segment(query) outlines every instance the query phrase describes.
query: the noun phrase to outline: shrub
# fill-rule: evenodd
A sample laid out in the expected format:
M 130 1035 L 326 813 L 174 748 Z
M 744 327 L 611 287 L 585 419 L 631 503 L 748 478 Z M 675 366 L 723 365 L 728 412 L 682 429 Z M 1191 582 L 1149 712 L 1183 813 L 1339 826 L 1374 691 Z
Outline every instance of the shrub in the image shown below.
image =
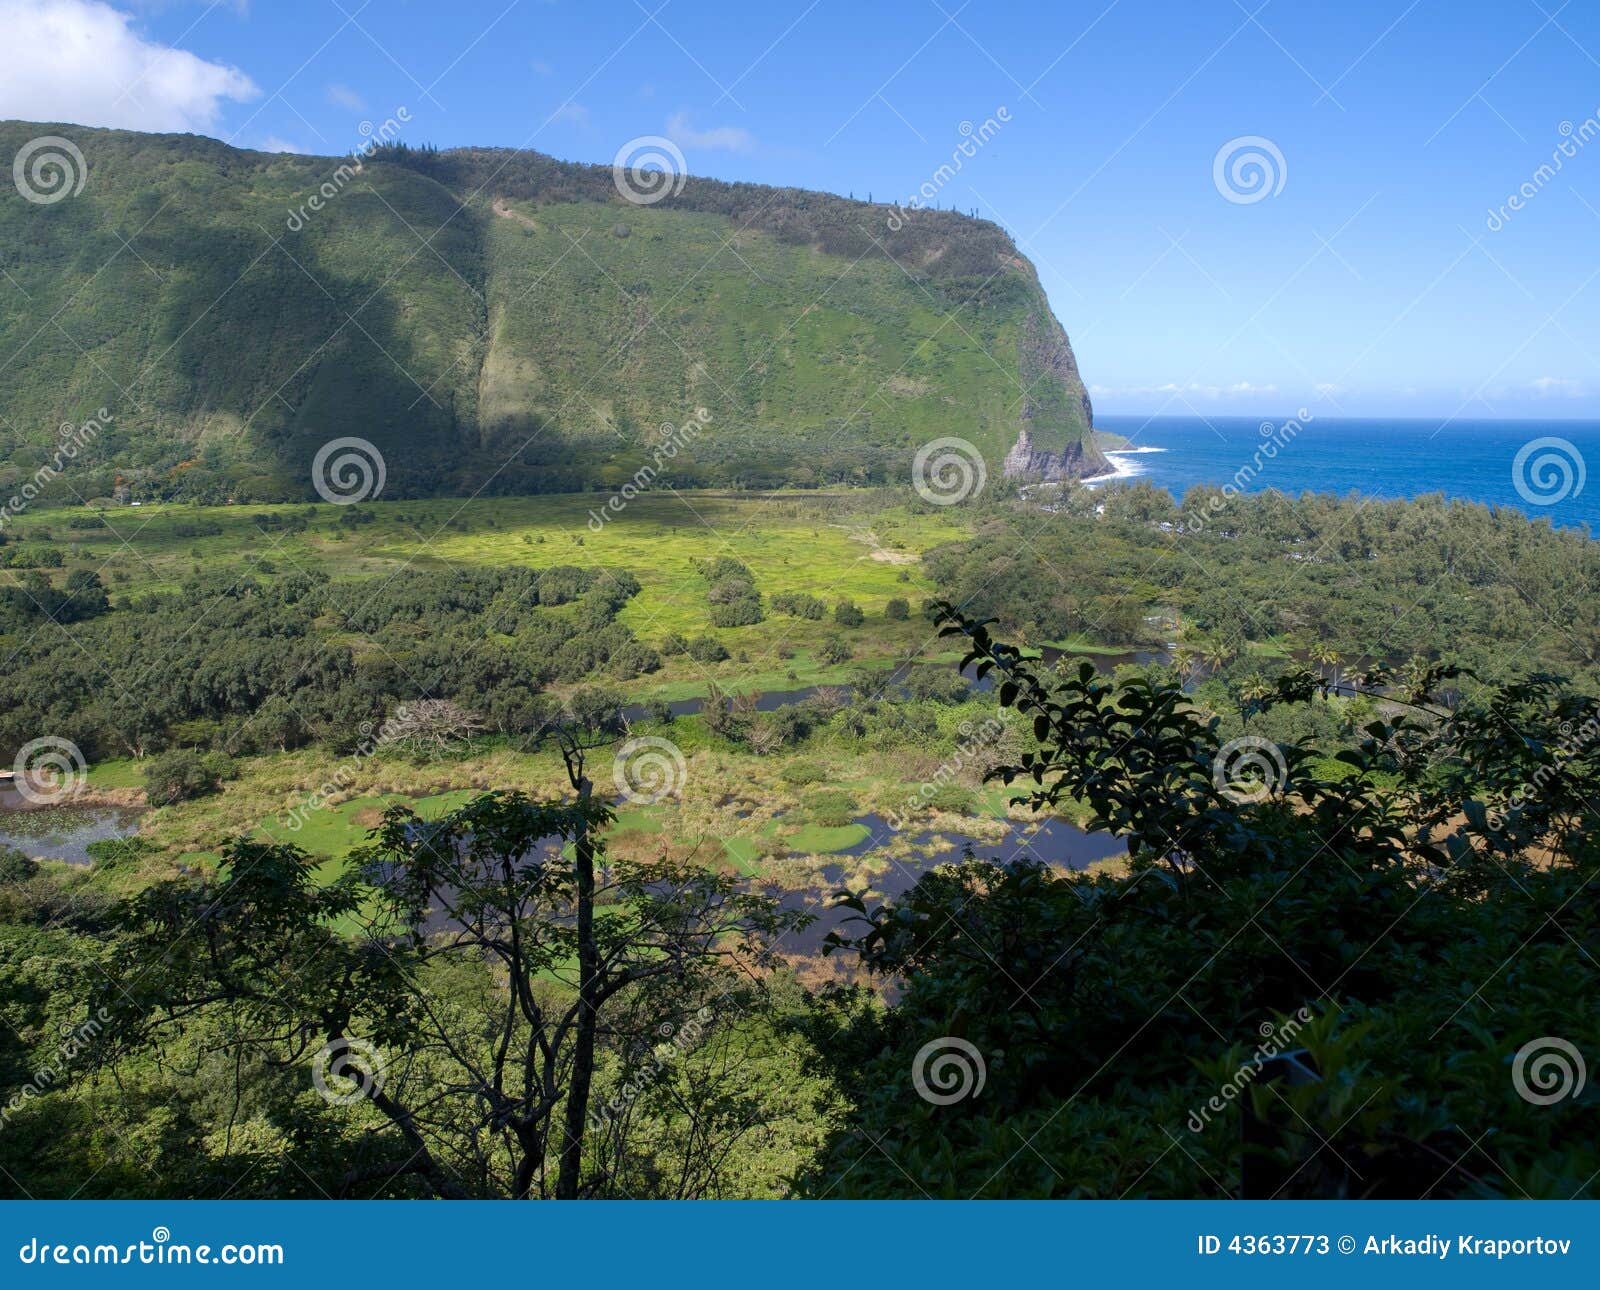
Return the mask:
M 861 626 L 865 620 L 865 614 L 849 598 L 841 600 L 837 605 L 834 612 L 834 621 L 841 626 L 853 628 Z
M 829 664 L 839 664 L 849 660 L 853 654 L 852 648 L 837 636 L 830 636 L 821 643 L 817 650 L 817 657 L 822 661 Z
M 39 870 L 38 863 L 18 849 L 10 846 L 0 846 L 0 885 L 21 883 L 35 876 Z
M 734 575 L 722 578 L 714 583 L 707 594 L 710 607 L 709 617 L 714 626 L 725 627 L 751 625 L 763 621 L 760 596 L 751 580 L 744 576 Z
M 158 849 L 150 843 L 136 836 L 100 840 L 89 844 L 84 848 L 98 869 L 107 869 L 127 864 L 146 854 Z
M 856 808 L 852 795 L 844 790 L 830 788 L 813 790 L 803 797 L 803 806 L 810 821 L 823 827 L 840 827 L 851 823 L 855 819 Z
M 924 801 L 929 808 L 940 811 L 965 815 L 970 815 L 975 812 L 977 804 L 977 794 L 971 789 L 958 783 L 946 782 L 936 784 L 930 793 L 925 796 Z
M 688 644 L 688 655 L 698 662 L 715 663 L 729 659 L 729 651 L 714 637 L 707 635 L 692 639 Z
M 889 599 L 885 606 L 885 617 L 891 621 L 906 621 L 909 617 L 909 602 L 904 598 L 897 597 Z
M 825 781 L 828 773 L 826 764 L 819 759 L 805 758 L 798 758 L 786 765 L 780 773 L 785 782 L 795 786 L 802 786 Z
M 826 614 L 826 604 L 818 598 L 804 593 L 779 593 L 772 596 L 770 601 L 773 612 L 819 622 Z
M 708 616 L 713 626 L 720 627 L 734 627 L 752 625 L 763 621 L 764 616 L 761 610 L 759 598 L 753 595 L 748 598 L 736 599 L 721 603 L 713 603 L 710 607 Z
M 216 791 L 224 779 L 231 778 L 234 772 L 231 759 L 220 753 L 200 753 L 191 749 L 178 749 L 156 756 L 144 767 L 144 778 L 148 800 L 155 805 L 168 805 L 204 796 Z

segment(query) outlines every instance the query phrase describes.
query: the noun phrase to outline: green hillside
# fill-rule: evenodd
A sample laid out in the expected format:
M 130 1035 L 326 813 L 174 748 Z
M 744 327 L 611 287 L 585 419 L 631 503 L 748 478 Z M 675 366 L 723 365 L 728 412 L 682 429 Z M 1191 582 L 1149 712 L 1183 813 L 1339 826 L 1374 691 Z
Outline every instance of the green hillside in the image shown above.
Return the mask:
M 916 446 L 945 434 L 971 439 L 996 471 L 1025 424 L 1033 453 L 1056 453 L 1069 469 L 1098 469 L 1087 398 L 1069 347 L 1028 264 L 998 226 L 946 212 L 920 212 L 891 231 L 887 208 L 818 193 L 694 179 L 657 206 L 631 206 L 618 195 L 610 169 L 501 150 L 385 151 L 363 162 L 236 150 L 206 138 L 0 122 L 0 157 L 47 133 L 68 137 L 84 154 L 88 175 L 81 191 L 51 203 L 30 202 L 9 185 L 0 198 L 0 429 L 10 438 L 0 489 L 49 459 L 60 427 L 108 410 L 111 419 L 74 467 L 74 493 L 248 501 L 308 497 L 312 455 L 331 438 L 356 435 L 377 443 L 387 460 L 390 496 L 463 491 L 540 492 L 614 483 L 633 474 L 662 423 L 680 425 L 701 406 L 711 420 L 672 471 L 684 484 L 800 484 L 904 478 Z

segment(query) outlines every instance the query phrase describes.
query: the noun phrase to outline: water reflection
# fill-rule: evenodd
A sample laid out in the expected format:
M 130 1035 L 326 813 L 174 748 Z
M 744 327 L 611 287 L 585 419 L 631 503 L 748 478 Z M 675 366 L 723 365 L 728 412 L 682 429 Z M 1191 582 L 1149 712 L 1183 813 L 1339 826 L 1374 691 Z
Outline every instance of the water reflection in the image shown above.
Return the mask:
M 136 833 L 140 813 L 137 809 L 66 804 L 42 807 L 34 806 L 9 785 L 0 787 L 0 846 L 12 847 L 36 859 L 54 859 L 77 865 L 87 865 L 93 862 L 87 848 L 92 843 L 131 836 Z

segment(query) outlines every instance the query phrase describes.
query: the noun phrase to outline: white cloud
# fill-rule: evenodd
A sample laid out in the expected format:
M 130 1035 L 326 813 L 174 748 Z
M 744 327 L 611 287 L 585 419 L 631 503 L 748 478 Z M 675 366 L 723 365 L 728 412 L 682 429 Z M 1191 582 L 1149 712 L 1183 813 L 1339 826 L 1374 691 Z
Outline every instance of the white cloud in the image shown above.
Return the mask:
M 547 62 L 541 60 L 537 60 L 532 63 L 532 67 L 535 73 L 543 77 L 547 77 L 552 75 L 554 71 L 552 65 Z
M 669 138 L 685 147 L 706 150 L 724 150 L 738 152 L 750 152 L 755 145 L 754 135 L 741 127 L 729 126 L 714 127 L 703 131 L 694 129 L 686 112 L 677 112 L 667 120 L 666 131 Z
M 590 125 L 591 117 L 590 110 L 583 105 L 573 102 L 563 103 L 550 117 L 551 122 L 567 122 L 582 128 L 586 128 Z
M 160 131 L 210 131 L 216 126 L 225 100 L 244 101 L 258 97 L 261 91 L 243 72 L 152 41 L 133 29 L 133 17 L 97 0 L 0 0 L 0 106 L 0 117 Z
M 268 136 L 260 146 L 259 151 L 274 153 L 289 153 L 296 154 L 306 152 L 299 145 L 276 136 Z
M 1088 392 L 1095 397 L 1147 396 L 1158 395 L 1178 398 L 1195 397 L 1210 399 L 1233 398 L 1277 394 L 1277 385 L 1256 385 L 1247 381 L 1240 381 L 1226 387 L 1194 383 L 1181 384 L 1169 383 L 1152 386 L 1114 387 L 1091 385 Z
M 1584 396 L 1585 390 L 1582 382 L 1571 378 L 1562 378 L 1546 376 L 1533 380 L 1530 385 L 1540 397 L 1562 397 L 1575 398 Z
M 335 83 L 327 86 L 327 97 L 334 104 L 352 111 L 360 112 L 366 109 L 366 103 L 356 91 L 341 84 Z

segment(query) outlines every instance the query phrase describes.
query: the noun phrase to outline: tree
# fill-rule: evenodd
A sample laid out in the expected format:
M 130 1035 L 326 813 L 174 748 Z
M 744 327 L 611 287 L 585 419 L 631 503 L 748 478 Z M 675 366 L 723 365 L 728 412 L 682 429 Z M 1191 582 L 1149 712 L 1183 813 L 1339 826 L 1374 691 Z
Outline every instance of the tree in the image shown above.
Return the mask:
M 836 665 L 849 660 L 853 654 L 851 647 L 838 635 L 829 635 L 817 648 L 817 657 L 823 662 Z
M 1000 758 L 988 778 L 1029 785 L 1037 809 L 1072 802 L 1129 846 L 1125 871 L 1064 875 L 1026 858 L 1007 864 L 975 859 L 930 871 L 903 897 L 879 904 L 862 892 L 840 898 L 857 919 L 829 939 L 901 986 L 901 1000 L 886 1014 L 833 1015 L 815 1037 L 858 1115 L 800 1184 L 813 1194 L 901 1195 L 908 1175 L 928 1194 L 1151 1196 L 1389 1196 L 1576 1194 L 1600 1165 L 1600 1149 L 1578 1129 L 1584 1101 L 1529 1098 L 1516 1070 L 1539 1043 L 1582 1052 L 1600 1044 L 1600 1022 L 1571 998 L 1595 980 L 1584 946 L 1600 933 L 1600 910 L 1587 896 L 1600 865 L 1600 701 L 1547 674 L 1486 687 L 1465 670 L 1435 664 L 1405 679 L 1377 670 L 1358 682 L 1377 714 L 1347 747 L 1226 737 L 1220 720 L 1191 706 L 1180 688 L 1144 677 L 1107 681 L 1090 666 L 1053 678 L 946 604 L 946 630 L 969 643 L 961 666 L 994 679 L 1000 701 L 1032 722 L 1033 748 Z M 1330 682 L 1295 668 L 1249 705 L 1261 713 L 1308 705 Z M 955 1079 L 952 1066 L 927 1063 L 933 1050 L 964 1056 L 963 1085 L 940 1105 L 905 1074 Z M 1293 1050 L 1300 1077 L 1276 1081 L 1273 1058 Z M 1019 1136 L 1050 1168 L 1017 1164 Z
M 906 621 L 909 617 L 909 602 L 903 597 L 893 597 L 885 604 L 885 617 L 890 621 Z
M 1331 672 L 1333 689 L 1337 692 L 1340 687 L 1340 667 L 1343 657 L 1339 650 L 1330 643 L 1323 641 L 1317 641 L 1308 649 L 1309 656 L 1319 667 Z
M 155 805 L 169 805 L 207 795 L 217 790 L 222 780 L 232 775 L 231 761 L 223 754 L 216 753 L 204 754 L 191 749 L 177 749 L 154 757 L 146 765 L 143 772 L 147 800 Z
M 387 717 L 381 729 L 382 741 L 409 745 L 425 755 L 436 758 L 441 757 L 453 747 L 466 743 L 483 732 L 485 727 L 482 719 L 453 701 L 444 699 L 423 699 L 401 705 Z
M 90 1003 L 111 1013 L 102 1061 L 169 1040 L 173 1031 L 221 1019 L 228 1051 L 284 1065 L 306 1062 L 368 1113 L 375 1129 L 342 1180 L 345 1194 L 415 1178 L 436 1196 L 576 1197 L 606 1192 L 607 1176 L 585 1165 L 598 1041 L 635 1045 L 658 1027 L 682 1025 L 736 986 L 738 975 L 767 957 L 761 940 L 802 923 L 698 864 L 663 857 L 647 865 L 604 858 L 598 831 L 614 817 L 585 773 L 586 738 L 568 728 L 557 733 L 575 797 L 537 802 L 518 792 L 490 792 L 436 821 L 393 807 L 357 855 L 358 866 L 327 886 L 318 882 L 313 859 L 294 847 L 238 839 L 227 847 L 218 877 L 160 882 L 128 901 L 116 915 L 123 931 L 107 978 Z

